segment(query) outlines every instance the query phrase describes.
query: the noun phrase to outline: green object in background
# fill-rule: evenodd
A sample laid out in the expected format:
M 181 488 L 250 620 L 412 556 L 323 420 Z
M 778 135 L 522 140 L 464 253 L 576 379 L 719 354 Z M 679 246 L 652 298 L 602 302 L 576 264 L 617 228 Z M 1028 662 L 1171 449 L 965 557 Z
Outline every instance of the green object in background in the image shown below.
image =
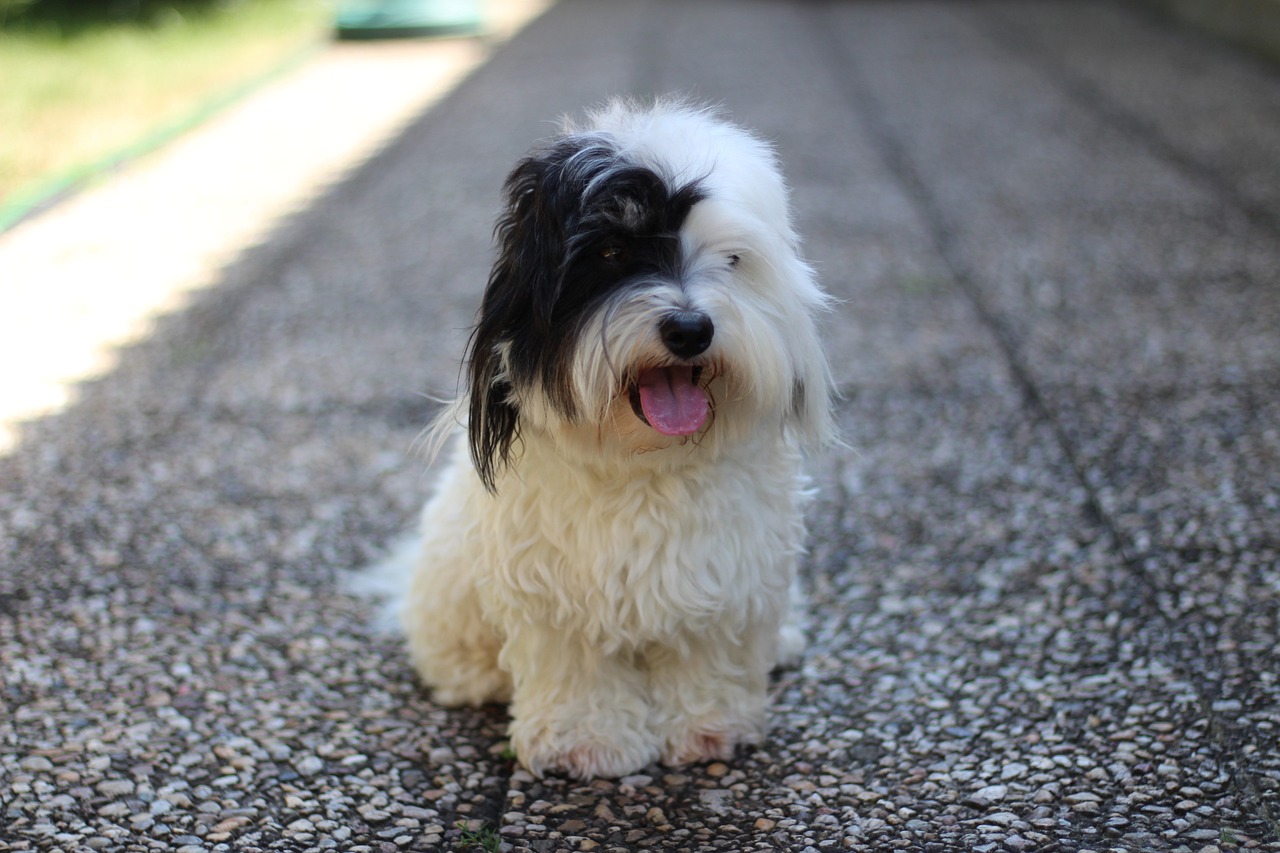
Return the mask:
M 336 22 L 336 36 L 341 39 L 373 39 L 476 34 L 481 31 L 481 16 L 477 0 L 344 0 L 338 7 Z

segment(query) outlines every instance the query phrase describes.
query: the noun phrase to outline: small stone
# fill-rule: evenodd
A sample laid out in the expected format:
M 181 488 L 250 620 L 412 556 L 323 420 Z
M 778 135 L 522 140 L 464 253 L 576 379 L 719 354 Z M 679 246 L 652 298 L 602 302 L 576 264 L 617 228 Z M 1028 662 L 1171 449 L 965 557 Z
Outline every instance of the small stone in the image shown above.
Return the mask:
M 1029 768 L 1026 764 L 1018 762 L 1011 762 L 1003 767 L 1001 773 L 1001 780 L 1006 781 L 1018 778 L 1026 774 Z
M 702 790 L 698 797 L 699 801 L 714 814 L 721 815 L 728 813 L 733 796 L 733 792 L 727 789 Z
M 146 707 L 153 708 L 165 707 L 171 704 L 172 699 L 169 693 L 162 690 L 158 690 L 147 695 L 143 702 Z
M 981 820 L 1003 827 L 1007 827 L 1019 819 L 1017 815 L 1011 812 L 995 812 L 984 816 Z
M 221 821 L 213 827 L 213 832 L 218 833 L 225 833 L 230 832 L 250 822 L 249 818 L 241 816 L 234 816 Z
M 402 808 L 401 813 L 402 817 L 411 819 L 424 820 L 429 820 L 437 816 L 436 811 L 413 806 L 406 805 Z
M 99 793 L 109 796 L 125 796 L 133 793 L 135 789 L 134 783 L 130 780 L 118 779 L 113 780 L 105 780 L 99 783 L 96 787 Z
M 44 772 L 52 770 L 54 766 L 48 758 L 38 755 L 34 755 L 23 759 L 20 763 L 20 767 L 24 770 L 31 772 Z
M 729 772 L 729 768 L 724 763 L 716 762 L 709 765 L 706 769 L 706 774 L 713 778 L 718 778 L 724 776 Z
M 1217 829 L 1207 828 L 1193 830 L 1187 834 L 1190 839 L 1201 841 L 1208 841 L 1217 839 L 1221 836 L 1221 831 Z
M 1004 800 L 1008 793 L 1008 786 L 998 784 L 984 787 L 975 792 L 973 796 L 976 799 L 991 802 L 998 802 Z
M 767 818 L 758 818 L 754 824 L 754 828 L 759 831 L 766 832 L 773 830 L 776 826 L 776 822 Z
M 294 768 L 301 776 L 312 776 L 320 772 L 323 768 L 324 764 L 323 760 L 314 755 L 307 755 L 294 762 Z
M 439 747 L 431 749 L 428 755 L 429 762 L 433 765 L 442 765 L 451 763 L 456 760 L 456 753 L 451 749 L 447 747 Z
M 817 786 L 811 781 L 805 778 L 792 779 L 786 782 L 787 786 L 798 793 L 806 795 L 812 793 L 817 790 Z

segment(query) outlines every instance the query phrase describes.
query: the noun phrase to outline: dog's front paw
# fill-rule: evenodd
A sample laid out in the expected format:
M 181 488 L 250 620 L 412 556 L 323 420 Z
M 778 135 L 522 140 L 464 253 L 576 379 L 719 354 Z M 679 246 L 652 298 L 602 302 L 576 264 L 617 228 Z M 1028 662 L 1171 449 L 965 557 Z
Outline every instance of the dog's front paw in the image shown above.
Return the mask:
M 662 762 L 672 767 L 703 761 L 716 760 L 722 761 L 731 759 L 738 743 L 758 743 L 761 735 L 754 729 L 733 726 L 720 719 L 702 719 L 678 726 L 668 732 L 662 752 Z
M 593 741 L 581 743 L 558 755 L 552 756 L 550 766 L 578 779 L 587 779 L 599 777 L 612 778 L 633 774 L 657 759 L 657 750 L 646 748 L 620 748 L 614 744 Z
M 727 760 L 731 758 L 734 750 L 734 743 L 727 733 L 712 731 L 695 731 L 682 734 L 680 737 L 668 739 L 663 749 L 662 758 L 663 764 L 676 767 L 706 760 Z
M 579 779 L 588 779 L 598 777 L 614 778 L 635 773 L 659 758 L 659 748 L 646 733 L 616 731 L 607 736 L 599 736 L 570 732 L 556 733 L 545 729 L 540 731 L 522 731 L 518 723 L 512 730 L 512 743 L 518 760 L 531 772 L 540 777 L 546 772 L 557 771 Z

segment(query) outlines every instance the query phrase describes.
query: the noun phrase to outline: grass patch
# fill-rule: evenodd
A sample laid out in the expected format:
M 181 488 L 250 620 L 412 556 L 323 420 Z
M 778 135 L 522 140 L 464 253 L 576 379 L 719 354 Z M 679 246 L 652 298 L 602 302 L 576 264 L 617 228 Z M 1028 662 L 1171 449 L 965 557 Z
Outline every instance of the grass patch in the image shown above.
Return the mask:
M 209 104 L 275 68 L 326 37 L 333 7 L 321 0 L 0 0 L 0 129 L 0 202 L 32 191 L 42 183 L 104 160 L 162 129 L 183 122 Z
M 467 822 L 458 822 L 457 827 L 462 831 L 459 840 L 460 849 L 471 851 L 483 851 L 483 853 L 498 853 L 502 845 L 502 839 L 496 828 L 486 822 L 480 822 L 477 826 L 468 827 Z

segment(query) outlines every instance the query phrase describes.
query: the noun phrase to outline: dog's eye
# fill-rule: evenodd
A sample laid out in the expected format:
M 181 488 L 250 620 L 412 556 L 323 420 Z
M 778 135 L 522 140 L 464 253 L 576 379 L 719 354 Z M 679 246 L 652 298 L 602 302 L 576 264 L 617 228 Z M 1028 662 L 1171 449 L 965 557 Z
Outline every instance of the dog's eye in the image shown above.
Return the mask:
M 620 262 L 626 260 L 626 253 L 624 249 L 618 246 L 611 245 L 602 249 L 600 253 L 600 257 L 605 260 L 611 262 Z
M 732 267 L 738 266 L 741 260 L 740 256 L 737 254 L 729 254 L 727 257 L 728 264 Z

